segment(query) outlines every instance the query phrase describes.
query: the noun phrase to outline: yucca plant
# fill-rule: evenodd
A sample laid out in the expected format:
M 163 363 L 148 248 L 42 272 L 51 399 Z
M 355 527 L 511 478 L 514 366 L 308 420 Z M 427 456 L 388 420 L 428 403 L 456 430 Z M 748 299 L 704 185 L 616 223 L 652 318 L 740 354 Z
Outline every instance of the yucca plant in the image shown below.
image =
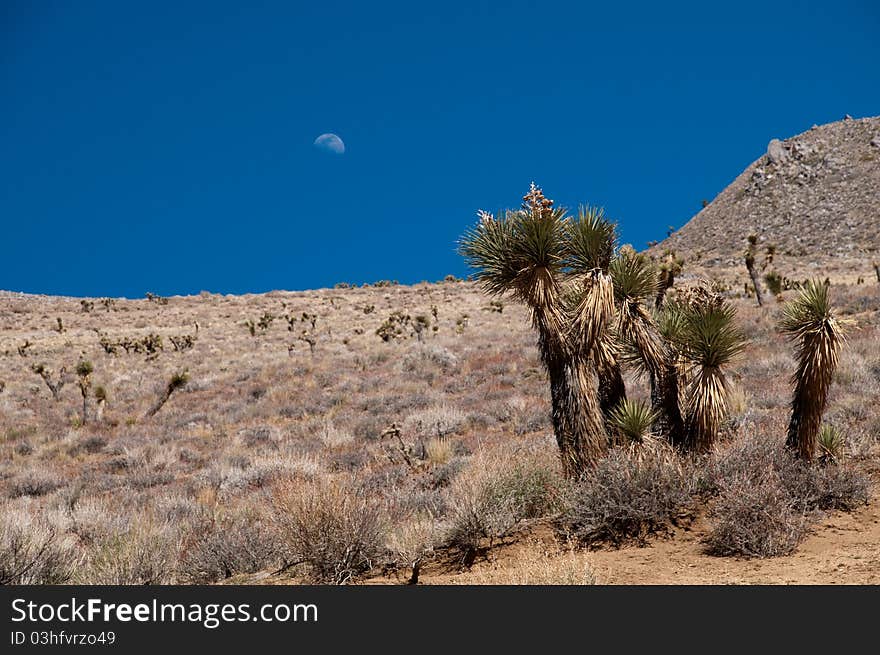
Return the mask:
M 652 436 L 652 428 L 657 416 L 656 411 L 644 401 L 626 399 L 612 410 L 611 422 L 618 431 L 631 442 L 639 443 Z
M 743 255 L 748 274 L 751 279 L 758 305 L 763 307 L 763 301 L 757 272 L 755 266 L 756 259 L 755 256 L 755 249 L 757 242 L 757 236 L 753 234 L 748 236 L 748 245 Z
M 475 277 L 490 295 L 508 294 L 528 307 L 533 325 L 538 335 L 538 345 L 542 362 L 548 373 L 551 389 L 552 421 L 566 476 L 575 478 L 592 468 L 607 449 L 607 435 L 601 410 L 598 403 L 598 378 L 587 354 L 602 329 L 590 321 L 607 322 L 607 295 L 601 273 L 596 272 L 595 257 L 602 255 L 590 244 L 580 239 L 564 209 L 553 208 L 553 203 L 533 182 L 520 210 L 506 212 L 497 218 L 486 212 L 477 212 L 481 220 L 461 239 L 460 252 L 476 271 Z M 584 330 L 589 325 L 589 332 L 573 331 L 567 310 L 573 306 Z M 580 295 L 571 293 L 572 284 L 579 285 Z
M 75 372 L 77 376 L 77 382 L 81 392 L 83 404 L 82 419 L 82 423 L 85 424 L 88 418 L 88 396 L 92 381 L 91 376 L 94 370 L 92 363 L 85 360 L 80 360 L 75 368 Z
M 568 222 L 566 232 L 568 256 L 567 262 L 569 275 L 574 276 L 574 284 L 570 286 L 566 298 L 567 315 L 571 317 L 567 335 L 578 355 L 592 360 L 599 377 L 599 403 L 603 416 L 608 419 L 612 410 L 627 396 L 621 371 L 618 341 L 611 324 L 615 308 L 613 285 L 610 270 L 617 244 L 616 226 L 606 218 L 602 209 L 593 207 L 580 207 L 576 220 Z
M 622 435 L 625 442 L 621 444 L 634 460 L 641 463 L 648 459 L 655 461 L 659 460 L 671 463 L 675 461 L 674 452 L 667 441 L 658 437 L 653 431 L 653 426 L 657 420 L 657 413 L 647 402 L 635 400 L 624 400 L 613 410 L 610 422 L 618 434 Z
M 190 379 L 189 375 L 187 371 L 181 371 L 173 374 L 164 388 L 162 393 L 156 402 L 151 406 L 145 417 L 152 417 L 159 411 L 170 398 L 174 392 L 184 387 L 189 383 Z
M 659 266 L 659 283 L 657 293 L 655 299 L 655 306 L 658 310 L 662 308 L 666 293 L 673 287 L 676 277 L 680 275 L 683 270 L 684 264 L 684 259 L 676 254 L 675 250 L 666 250 Z
M 631 248 L 623 248 L 610 267 L 617 310 L 616 330 L 623 342 L 628 346 L 629 354 L 626 359 L 649 378 L 652 404 L 656 419 L 655 430 L 675 443 L 681 440 L 683 422 L 680 410 L 676 371 L 671 350 L 661 334 L 653 317 L 648 308 L 648 303 L 655 297 L 658 287 L 658 278 L 652 262 L 643 254 L 638 254 Z
M 844 457 L 845 451 L 845 439 L 843 433 L 834 426 L 823 424 L 820 429 L 817 437 L 818 457 L 819 462 L 824 465 L 841 462 Z
M 688 383 L 686 395 L 686 409 L 687 413 L 685 443 L 687 449 L 699 452 L 706 452 L 712 447 L 717 437 L 720 426 L 727 412 L 727 400 L 728 388 L 724 368 L 745 348 L 745 338 L 735 323 L 735 309 L 727 302 L 718 297 L 702 296 L 684 307 L 678 336 L 681 353 L 688 366 Z
M 826 406 L 828 391 L 839 360 L 839 352 L 845 340 L 844 328 L 833 314 L 830 302 L 828 285 L 812 279 L 804 285 L 796 299 L 786 304 L 780 326 L 781 331 L 795 344 L 798 365 L 792 380 L 794 387 L 791 416 L 786 443 L 801 460 L 810 461 L 815 457 L 822 416 Z

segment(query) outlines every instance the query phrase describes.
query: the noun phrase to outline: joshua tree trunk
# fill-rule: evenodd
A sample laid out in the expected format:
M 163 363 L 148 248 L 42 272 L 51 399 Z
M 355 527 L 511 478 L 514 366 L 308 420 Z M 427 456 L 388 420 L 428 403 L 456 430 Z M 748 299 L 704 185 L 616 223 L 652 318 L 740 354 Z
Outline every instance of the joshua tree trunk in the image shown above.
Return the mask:
M 83 402 L 82 419 L 84 425 L 87 421 L 88 399 L 88 387 L 81 387 L 82 398 Z
M 809 360 L 802 356 L 795 378 L 796 382 L 792 404 L 792 413 L 788 429 L 786 446 L 792 450 L 799 459 L 812 462 L 816 452 L 818 437 L 828 393 L 836 362 L 836 355 L 828 358 L 823 366 L 808 365 Z M 814 338 L 806 343 L 802 352 L 816 352 L 825 345 L 818 343 L 819 339 Z
M 600 408 L 603 415 L 606 419 L 610 416 L 611 411 L 626 399 L 626 391 L 619 364 L 616 364 L 608 370 L 600 373 L 598 384 L 598 393 Z
M 535 322 L 539 335 L 539 350 L 550 381 L 551 393 L 551 417 L 565 476 L 570 479 L 577 479 L 593 468 L 607 450 L 608 442 L 604 419 L 598 400 L 598 378 L 593 368 L 581 358 L 569 356 L 562 346 L 554 330 L 549 326 L 543 313 L 536 312 Z
M 170 398 L 173 391 L 170 386 L 165 388 L 165 389 L 156 402 L 146 413 L 146 417 L 151 417 L 155 415 L 163 406 Z
M 585 366 L 555 358 L 548 367 L 551 389 L 552 420 L 561 456 L 564 474 L 568 479 L 577 479 L 593 468 L 607 450 L 607 436 L 602 413 L 597 401 L 598 382 L 595 372 Z
M 655 434 L 667 435 L 671 445 L 681 446 L 684 441 L 684 421 L 680 409 L 679 378 L 678 371 L 674 364 L 666 364 L 663 371 L 656 376 L 651 375 L 651 394 L 652 406 L 658 417 L 654 427 Z
M 746 266 L 755 292 L 758 305 L 763 307 L 763 301 L 760 289 L 757 273 L 754 266 L 753 258 L 746 258 Z
M 598 389 L 598 400 L 603 417 L 608 421 L 614 408 L 626 399 L 626 393 L 625 384 L 622 377 L 620 364 L 617 359 L 606 352 L 600 345 L 597 349 Z
M 693 394 L 689 405 L 691 410 L 688 419 L 689 427 L 688 431 L 689 449 L 699 453 L 708 452 L 714 444 L 726 409 L 727 386 L 724 374 L 719 367 L 705 366 L 696 373 L 696 378 L 693 382 Z

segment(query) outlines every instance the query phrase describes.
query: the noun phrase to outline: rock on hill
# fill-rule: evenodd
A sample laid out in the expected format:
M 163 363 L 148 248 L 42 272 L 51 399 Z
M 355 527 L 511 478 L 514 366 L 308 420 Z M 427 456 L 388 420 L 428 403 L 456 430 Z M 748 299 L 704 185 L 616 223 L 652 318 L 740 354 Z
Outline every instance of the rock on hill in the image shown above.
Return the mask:
M 743 172 L 707 206 L 680 229 L 650 251 L 659 254 L 668 248 L 675 249 L 691 262 L 707 268 L 741 267 L 748 234 L 758 235 L 760 251 L 768 244 L 776 245 L 776 265 L 782 271 L 799 275 L 809 268 L 819 268 L 824 272 L 874 277 L 871 262 L 880 256 L 880 116 L 855 120 L 850 118 L 820 126 L 783 141 L 772 139 L 766 152 Z

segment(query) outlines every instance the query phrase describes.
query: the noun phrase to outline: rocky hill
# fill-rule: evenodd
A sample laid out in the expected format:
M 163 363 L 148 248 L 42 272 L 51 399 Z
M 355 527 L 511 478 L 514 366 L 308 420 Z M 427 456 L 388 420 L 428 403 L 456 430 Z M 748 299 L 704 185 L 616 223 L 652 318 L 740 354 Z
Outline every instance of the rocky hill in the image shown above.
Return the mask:
M 680 229 L 650 250 L 658 254 L 669 248 L 675 249 L 693 264 L 715 269 L 740 268 L 748 235 L 757 234 L 759 251 L 771 244 L 776 246 L 776 265 L 782 272 L 800 276 L 813 269 L 848 277 L 873 277 L 872 261 L 880 256 L 880 117 L 858 119 L 849 118 L 814 128 L 785 140 L 772 139 L 765 153 L 743 172 L 709 204 Z

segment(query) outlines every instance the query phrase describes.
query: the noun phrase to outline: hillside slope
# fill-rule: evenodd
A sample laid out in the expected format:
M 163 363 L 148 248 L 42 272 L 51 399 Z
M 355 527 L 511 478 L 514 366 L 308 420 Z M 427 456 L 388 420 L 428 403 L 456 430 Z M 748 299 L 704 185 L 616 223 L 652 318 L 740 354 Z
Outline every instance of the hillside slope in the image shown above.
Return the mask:
M 760 247 L 773 244 L 777 247 L 777 264 L 783 272 L 803 272 L 804 268 L 821 268 L 823 273 L 873 275 L 871 264 L 880 247 L 880 117 L 847 119 L 813 128 L 783 141 L 771 140 L 767 151 L 744 171 L 707 206 L 676 232 L 650 250 L 656 254 L 672 247 L 692 262 L 708 268 L 741 267 L 747 235 L 758 235 Z

